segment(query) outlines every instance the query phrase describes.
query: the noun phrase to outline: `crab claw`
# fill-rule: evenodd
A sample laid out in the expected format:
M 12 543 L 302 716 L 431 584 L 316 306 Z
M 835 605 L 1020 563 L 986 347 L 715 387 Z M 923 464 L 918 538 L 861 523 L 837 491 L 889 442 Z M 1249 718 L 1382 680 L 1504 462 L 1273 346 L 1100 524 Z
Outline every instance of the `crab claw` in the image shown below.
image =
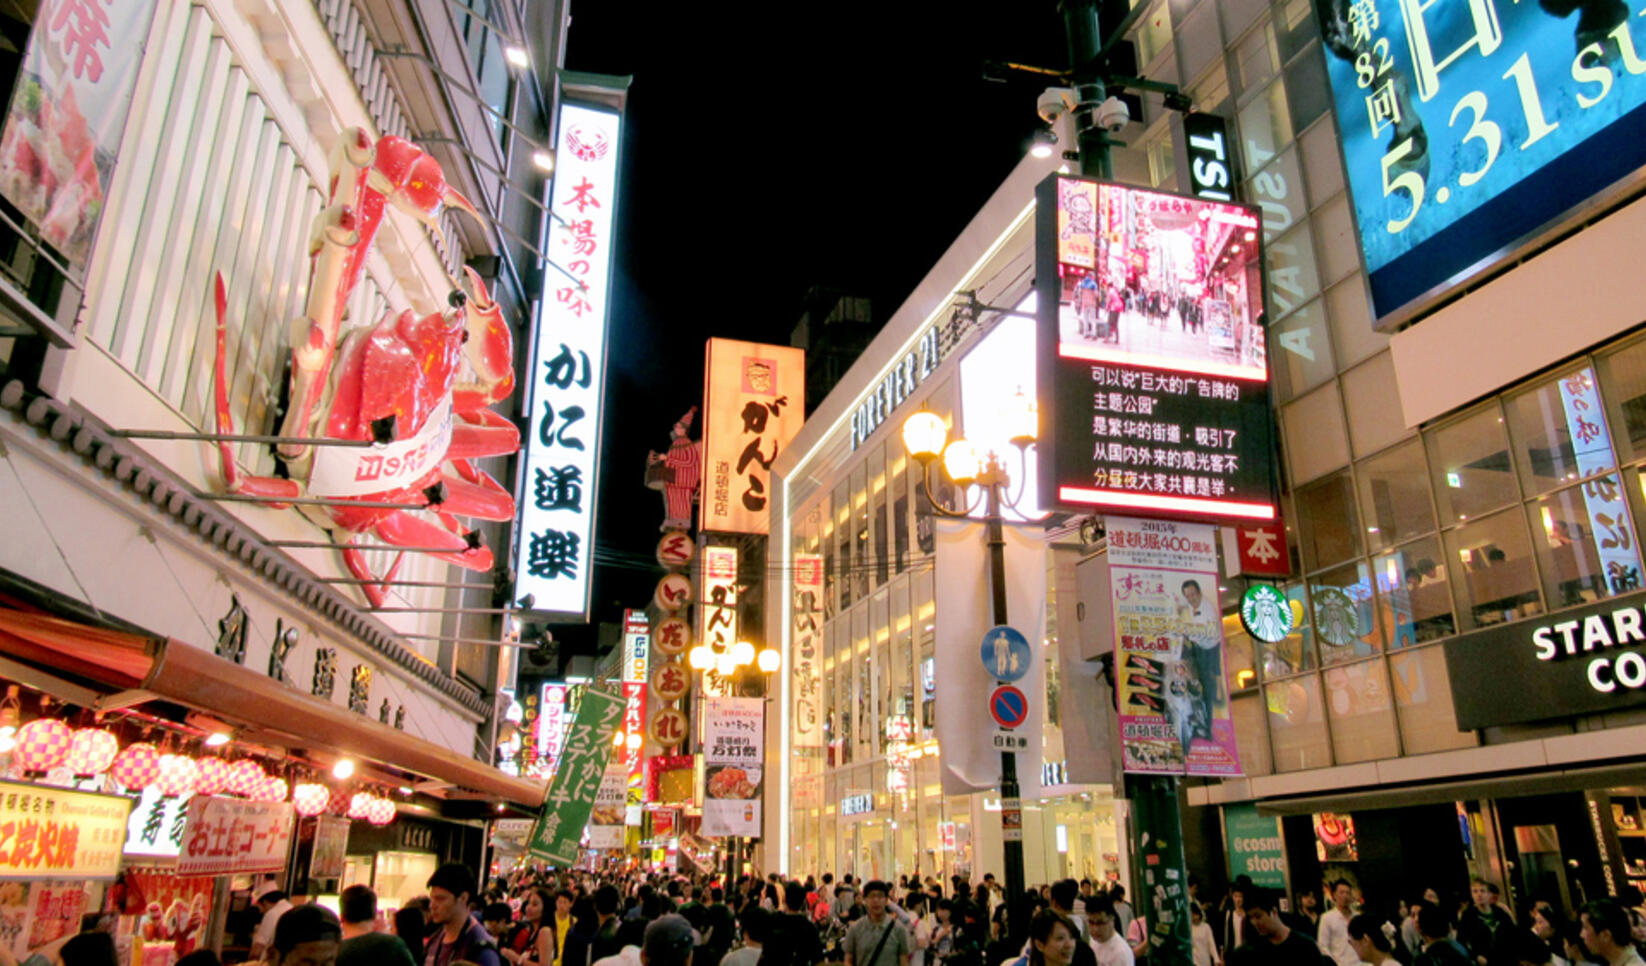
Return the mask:
M 399 208 L 433 227 L 437 227 L 437 217 L 447 204 L 466 212 L 477 219 L 481 216 L 470 201 L 446 183 L 443 170 L 437 161 L 411 142 L 396 136 L 386 136 L 378 141 L 375 163 L 371 173 L 372 186 Z
M 453 390 L 454 407 L 460 412 L 470 413 L 507 397 L 514 389 L 513 336 L 498 304 L 490 298 L 486 285 L 476 272 L 465 266 L 465 299 L 462 306 L 466 333 L 464 353 L 476 376 L 476 381 L 459 383 Z

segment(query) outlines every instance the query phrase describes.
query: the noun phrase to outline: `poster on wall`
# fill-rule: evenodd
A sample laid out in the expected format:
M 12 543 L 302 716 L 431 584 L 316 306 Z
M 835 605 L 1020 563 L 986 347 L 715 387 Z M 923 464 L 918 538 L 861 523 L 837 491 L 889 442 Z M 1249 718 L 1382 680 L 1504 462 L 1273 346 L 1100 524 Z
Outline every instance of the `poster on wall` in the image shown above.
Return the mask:
M 38 227 L 43 239 L 74 263 L 85 265 L 109 190 L 116 159 L 155 4 L 150 2 L 98 3 L 85 0 L 46 0 L 38 10 L 0 140 L 0 193 Z
M 1226 853 L 1230 880 L 1244 874 L 1259 888 L 1282 890 L 1287 889 L 1285 853 L 1280 821 L 1276 816 L 1259 814 L 1256 806 L 1250 803 L 1223 806 Z
M 169 947 L 173 957 L 170 961 L 192 952 L 204 940 L 205 926 L 210 914 L 215 876 L 181 876 L 165 871 L 127 870 L 124 875 L 130 891 L 142 895 L 147 901 L 135 929 L 143 937 L 146 949 Z
M 14 881 L 0 883 L 0 945 L 11 952 L 18 962 L 25 960 L 34 949 L 80 930 L 81 919 L 90 898 L 88 883 L 82 880 L 48 879 L 34 882 Z
M 1055 175 L 1037 187 L 1037 386 L 1043 431 L 1037 449 L 1041 505 L 1118 510 L 1205 521 L 1267 521 L 1276 517 L 1258 212 L 1255 208 Z
M 345 872 L 350 820 L 342 816 L 317 815 L 309 874 L 311 878 L 327 879 L 340 878 Z
M 1478 267 L 1487 267 L 1596 195 L 1638 178 L 1639 145 L 1646 141 L 1645 22 L 1635 15 L 1639 6 L 1622 3 L 1515 3 L 1475 0 L 1464 5 L 1316 0 L 1330 89 L 1375 312 L 1385 329 L 1422 308 L 1421 302 L 1465 280 Z
M 759 698 L 711 698 L 706 701 L 704 740 L 704 798 L 701 830 L 705 836 L 737 836 L 758 837 L 761 833 L 764 727 L 764 700 Z
M 1218 563 L 1214 528 L 1206 524 L 1107 517 L 1111 592 L 1115 630 L 1115 674 L 1124 770 L 1128 773 L 1233 776 L 1241 774 L 1225 684 L 1222 622 L 1218 604 Z
M 1358 846 L 1353 818 L 1349 814 L 1324 812 L 1311 815 L 1315 834 L 1317 859 L 1322 862 L 1335 861 L 1359 861 Z
M 707 343 L 703 441 L 703 487 L 699 507 L 699 529 L 704 532 L 768 533 L 772 464 L 802 426 L 805 406 L 805 354 L 803 349 L 714 338 Z

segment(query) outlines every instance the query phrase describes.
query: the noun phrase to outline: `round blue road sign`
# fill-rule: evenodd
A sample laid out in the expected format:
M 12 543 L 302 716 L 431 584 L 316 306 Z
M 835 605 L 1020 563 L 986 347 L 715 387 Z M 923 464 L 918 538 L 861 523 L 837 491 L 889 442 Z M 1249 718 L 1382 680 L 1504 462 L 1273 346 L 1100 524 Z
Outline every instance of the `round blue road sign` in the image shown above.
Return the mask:
M 992 717 L 1001 728 L 1013 729 L 1023 724 L 1028 715 L 1029 706 L 1027 698 L 1019 688 L 1011 685 L 1001 685 L 992 692 L 989 702 L 989 709 Z
M 1021 680 L 1029 671 L 1033 653 L 1027 640 L 1022 633 L 1007 625 L 996 625 L 985 632 L 982 641 L 980 655 L 986 671 L 1000 681 L 1011 683 Z

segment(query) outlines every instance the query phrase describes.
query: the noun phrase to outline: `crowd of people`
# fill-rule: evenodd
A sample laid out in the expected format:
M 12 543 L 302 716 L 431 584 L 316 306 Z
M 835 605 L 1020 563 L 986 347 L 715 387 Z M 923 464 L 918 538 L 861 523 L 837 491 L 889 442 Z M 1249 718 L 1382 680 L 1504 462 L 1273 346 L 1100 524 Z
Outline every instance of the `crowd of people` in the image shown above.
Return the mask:
M 276 889 L 257 897 L 263 917 L 253 938 L 254 960 L 276 966 L 815 966 L 1169 966 L 1156 933 L 1117 884 L 1065 879 L 1011 898 L 991 874 L 974 884 L 961 877 L 862 881 L 850 875 L 790 880 L 745 876 L 733 882 L 667 875 L 602 875 L 524 870 L 482 885 L 467 865 L 441 865 L 426 882 L 426 892 L 386 915 L 372 889 L 356 884 L 341 891 L 337 913 L 316 902 L 295 903 Z M 1218 903 L 1201 905 L 1198 882 L 1189 878 L 1193 966 L 1646 966 L 1646 911 L 1639 893 L 1588 903 L 1568 914 L 1539 899 L 1513 915 L 1492 883 L 1474 879 L 1467 902 L 1451 903 L 1433 888 L 1385 909 L 1341 879 L 1297 894 L 1294 904 L 1240 876 Z M 0 949 L 0 966 L 118 966 L 117 948 L 109 933 L 92 931 L 65 938 L 18 962 Z M 200 949 L 178 960 L 177 966 L 220 966 L 215 953 Z

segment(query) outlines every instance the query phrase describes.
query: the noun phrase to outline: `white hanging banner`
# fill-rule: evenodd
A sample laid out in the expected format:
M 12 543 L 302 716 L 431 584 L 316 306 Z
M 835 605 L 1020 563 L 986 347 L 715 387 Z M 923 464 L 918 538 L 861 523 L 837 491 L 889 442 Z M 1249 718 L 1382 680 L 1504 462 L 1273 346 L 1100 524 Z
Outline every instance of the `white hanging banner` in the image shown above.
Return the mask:
M 708 698 L 706 702 L 704 741 L 704 797 L 701 832 L 707 836 L 759 836 L 761 832 L 762 788 L 764 753 L 764 700 L 759 698 Z

